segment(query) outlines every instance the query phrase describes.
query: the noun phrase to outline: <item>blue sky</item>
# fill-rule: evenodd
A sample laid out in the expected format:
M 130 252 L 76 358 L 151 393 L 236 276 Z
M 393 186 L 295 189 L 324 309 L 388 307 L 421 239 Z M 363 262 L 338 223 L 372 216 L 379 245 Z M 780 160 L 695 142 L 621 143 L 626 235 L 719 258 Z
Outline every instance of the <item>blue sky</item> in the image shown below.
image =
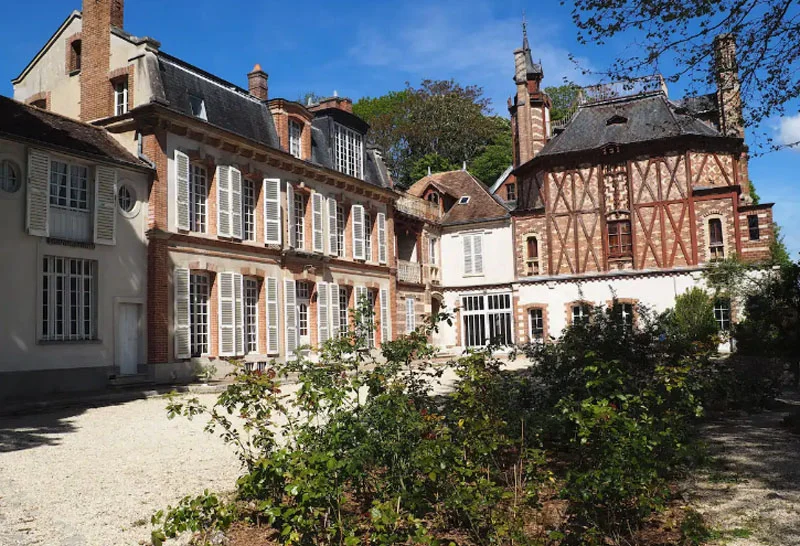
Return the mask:
M 539 2 L 516 0 L 492 2 L 482 0 L 377 2 L 342 0 L 335 2 L 254 2 L 250 0 L 126 0 L 125 30 L 140 36 L 147 35 L 161 41 L 163 50 L 246 88 L 246 74 L 258 62 L 269 74 L 270 96 L 297 99 L 309 90 L 327 96 L 334 92 L 356 99 L 402 88 L 407 80 L 415 85 L 422 79 L 454 79 L 463 84 L 482 85 L 496 112 L 507 116 L 506 100 L 513 91 L 513 51 L 521 42 L 520 20 L 524 10 L 527 14 L 530 41 L 534 58 L 542 60 L 546 85 L 557 85 L 566 77 L 582 84 L 596 83 L 568 60 L 569 52 L 578 58 L 583 68 L 602 69 L 608 61 L 631 46 L 624 38 L 602 47 L 578 45 L 568 6 L 561 6 L 558 1 Z M 80 0 L 41 0 L 35 4 L 9 3 L 0 22 L 0 94 L 12 95 L 11 79 L 16 76 L 72 10 L 80 8 Z M 764 202 L 775 202 L 775 219 L 782 225 L 787 245 L 795 258 L 800 250 L 800 193 L 796 190 L 800 163 L 800 150 L 784 150 L 752 158 L 749 171 Z M 777 138 L 800 140 L 800 114 L 796 105 L 789 111 L 797 116 L 769 122 L 766 131 Z M 670 97 L 682 96 L 680 84 L 670 85 Z

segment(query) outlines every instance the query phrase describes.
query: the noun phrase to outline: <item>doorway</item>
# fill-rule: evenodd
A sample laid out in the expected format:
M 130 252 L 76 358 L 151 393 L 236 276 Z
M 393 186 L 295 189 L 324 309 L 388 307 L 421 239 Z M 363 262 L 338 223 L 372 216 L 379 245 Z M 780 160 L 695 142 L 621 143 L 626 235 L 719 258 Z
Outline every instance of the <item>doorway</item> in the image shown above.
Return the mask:
M 141 304 L 133 303 L 118 303 L 116 347 L 117 356 L 116 360 L 120 375 L 133 375 L 138 374 L 140 335 L 140 326 Z

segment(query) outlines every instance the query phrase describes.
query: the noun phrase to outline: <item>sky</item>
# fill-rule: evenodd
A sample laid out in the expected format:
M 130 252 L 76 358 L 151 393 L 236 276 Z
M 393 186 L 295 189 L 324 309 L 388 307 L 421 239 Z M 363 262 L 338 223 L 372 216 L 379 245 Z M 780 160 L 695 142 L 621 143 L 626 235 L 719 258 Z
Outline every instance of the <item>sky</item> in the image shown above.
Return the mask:
M 454 79 L 463 85 L 481 85 L 496 113 L 507 116 L 506 100 L 513 92 L 513 50 L 521 45 L 521 19 L 525 12 L 533 58 L 541 61 L 545 75 L 543 85 L 559 85 L 566 78 L 582 85 L 594 84 L 597 78 L 582 71 L 602 70 L 615 57 L 631 49 L 628 37 L 603 45 L 580 45 L 570 15 L 570 0 L 563 6 L 556 0 L 457 1 L 419 0 L 361 2 L 349 0 L 330 2 L 271 2 L 248 0 L 126 0 L 125 29 L 136 36 L 150 36 L 161 42 L 162 50 L 246 88 L 246 75 L 258 62 L 269 75 L 269 96 L 297 100 L 309 91 L 325 96 L 335 93 L 354 99 L 380 95 L 426 79 Z M 14 95 L 10 80 L 16 77 L 72 10 L 81 9 L 80 0 L 40 0 L 34 4 L 14 2 L 5 7 L 0 26 L 0 95 Z M 775 202 L 774 213 L 793 258 L 800 252 L 800 193 L 797 189 L 800 172 L 800 148 L 753 155 L 749 171 L 763 202 Z M 787 118 L 768 120 L 764 130 L 778 141 L 800 141 L 800 113 L 794 104 Z M 679 98 L 683 92 L 680 82 L 669 85 L 670 98 Z M 579 65 L 569 59 L 572 53 Z

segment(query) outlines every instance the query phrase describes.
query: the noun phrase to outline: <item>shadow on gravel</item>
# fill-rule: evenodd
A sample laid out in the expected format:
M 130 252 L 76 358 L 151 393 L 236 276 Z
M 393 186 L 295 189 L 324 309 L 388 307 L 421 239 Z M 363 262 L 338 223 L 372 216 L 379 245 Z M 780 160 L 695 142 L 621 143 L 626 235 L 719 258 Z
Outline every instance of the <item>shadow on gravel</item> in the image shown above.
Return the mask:
M 86 408 L 70 408 L 44 413 L 39 413 L 22 416 L 0 417 L 0 453 L 23 450 L 46 445 L 58 445 L 62 435 L 77 431 L 70 419 L 84 412 Z

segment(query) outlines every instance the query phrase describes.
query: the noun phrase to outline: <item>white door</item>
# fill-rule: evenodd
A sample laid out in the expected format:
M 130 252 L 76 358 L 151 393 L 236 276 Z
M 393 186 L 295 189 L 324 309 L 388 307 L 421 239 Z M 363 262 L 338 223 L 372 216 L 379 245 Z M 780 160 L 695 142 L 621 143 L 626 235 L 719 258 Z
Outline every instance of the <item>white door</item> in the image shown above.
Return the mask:
M 117 342 L 117 364 L 120 371 L 120 375 L 133 375 L 137 373 L 138 364 L 139 332 L 139 323 L 140 305 L 131 303 L 120 303 L 118 307 Z

